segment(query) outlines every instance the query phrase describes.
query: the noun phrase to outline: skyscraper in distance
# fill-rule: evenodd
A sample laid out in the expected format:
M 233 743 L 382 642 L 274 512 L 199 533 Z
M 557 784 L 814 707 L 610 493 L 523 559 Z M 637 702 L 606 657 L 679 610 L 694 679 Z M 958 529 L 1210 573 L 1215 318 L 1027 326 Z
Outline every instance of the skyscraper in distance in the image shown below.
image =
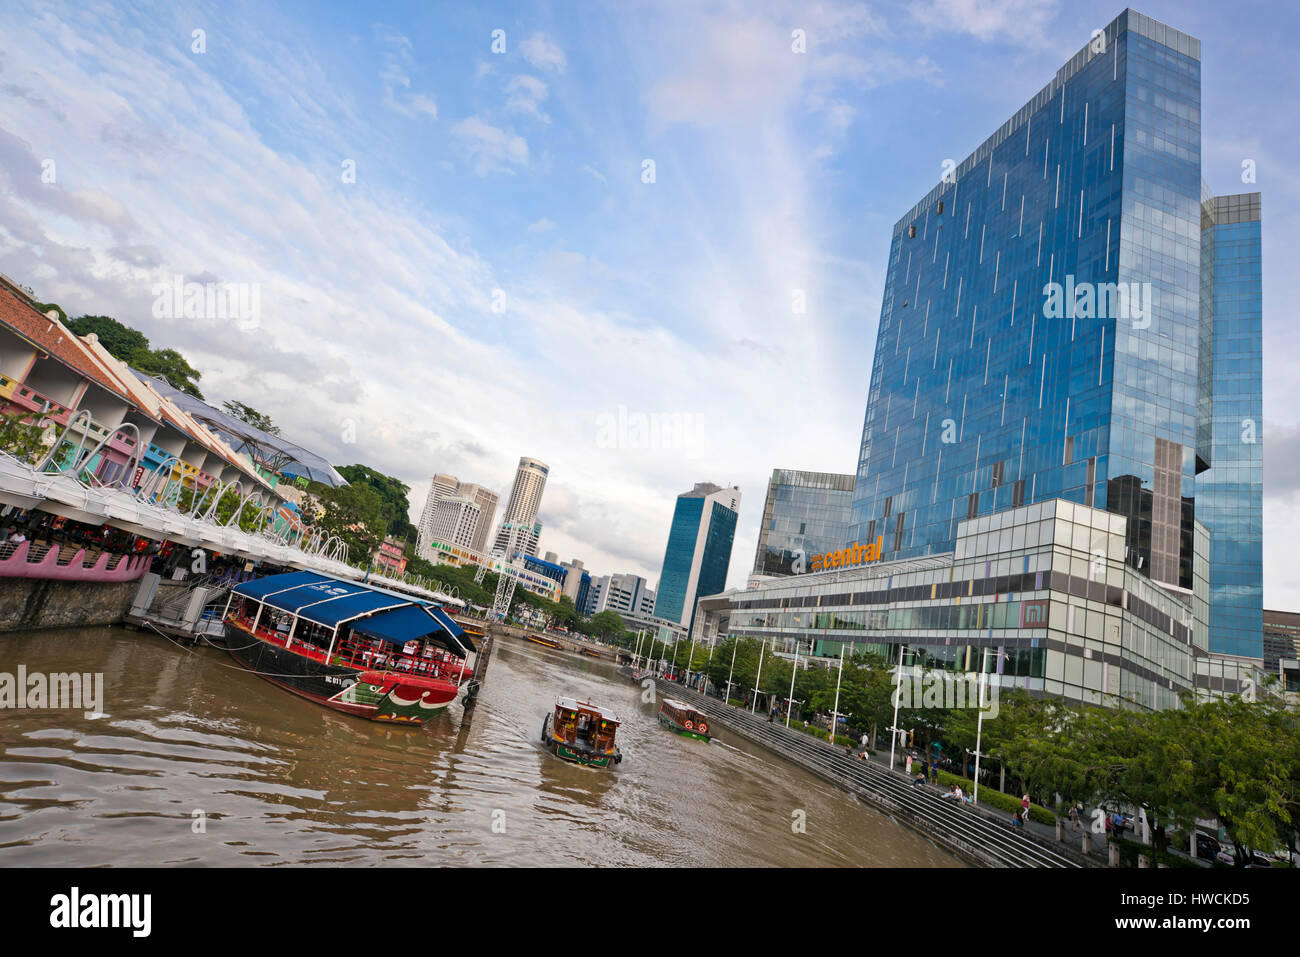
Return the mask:
M 670 529 L 654 607 L 654 616 L 679 623 L 689 629 L 693 620 L 697 598 L 725 590 L 741 495 L 739 487 L 723 488 L 711 483 L 697 483 L 693 489 L 678 496 Z
M 549 472 L 548 466 L 537 460 L 526 456 L 520 458 L 512 487 L 493 546 L 493 552 L 505 554 L 513 533 L 516 551 L 535 557 L 541 526 L 537 519 Z

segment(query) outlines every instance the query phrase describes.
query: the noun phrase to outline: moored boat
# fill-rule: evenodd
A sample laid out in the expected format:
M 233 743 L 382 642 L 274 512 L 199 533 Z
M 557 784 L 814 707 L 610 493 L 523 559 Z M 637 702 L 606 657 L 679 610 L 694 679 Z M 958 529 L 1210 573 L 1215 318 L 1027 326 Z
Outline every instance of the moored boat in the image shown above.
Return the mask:
M 269 576 L 237 585 L 232 590 L 225 614 L 226 650 L 244 667 L 283 689 L 336 711 L 381 722 L 420 724 L 452 703 L 474 674 L 466 659 L 476 650 L 471 640 L 442 608 L 414 598 L 364 584 L 304 571 Z
M 579 702 L 572 698 L 562 697 L 557 699 L 554 711 L 547 714 L 543 724 L 541 738 L 545 747 L 560 758 L 583 766 L 605 768 L 621 762 L 622 755 L 615 742 L 619 721 L 612 711 L 587 702 Z
M 563 646 L 560 642 L 553 639 L 547 638 L 537 635 L 527 635 L 526 640 L 549 648 L 563 650 Z
M 708 717 L 701 711 L 681 701 L 666 698 L 661 701 L 658 716 L 660 723 L 677 733 L 687 737 L 705 741 L 710 741 Z

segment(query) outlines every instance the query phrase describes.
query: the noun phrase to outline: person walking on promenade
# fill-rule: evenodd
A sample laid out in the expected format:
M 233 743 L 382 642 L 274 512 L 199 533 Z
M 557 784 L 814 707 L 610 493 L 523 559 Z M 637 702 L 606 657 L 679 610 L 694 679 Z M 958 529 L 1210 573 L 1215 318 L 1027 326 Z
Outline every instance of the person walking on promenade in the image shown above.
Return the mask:
M 1021 805 L 1022 823 L 1027 822 L 1029 816 L 1030 800 L 1029 796 L 1026 792 L 1022 798 Z
M 1072 834 L 1079 829 L 1079 812 L 1077 804 L 1072 804 L 1069 813 L 1070 823 L 1071 821 L 1070 830 Z

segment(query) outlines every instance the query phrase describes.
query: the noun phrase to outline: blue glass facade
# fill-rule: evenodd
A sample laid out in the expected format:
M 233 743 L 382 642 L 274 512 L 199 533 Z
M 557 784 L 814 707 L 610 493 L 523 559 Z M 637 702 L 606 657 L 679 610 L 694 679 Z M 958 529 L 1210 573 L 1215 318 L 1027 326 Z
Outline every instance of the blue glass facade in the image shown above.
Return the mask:
M 711 502 L 710 507 L 711 516 L 705 538 L 696 591 L 696 597 L 713 595 L 724 591 L 734 540 L 738 513 L 717 502 Z M 689 627 L 694 617 L 692 608 L 691 620 L 685 623 Z
M 738 488 L 725 489 L 710 483 L 699 483 L 690 491 L 678 496 L 654 606 L 654 616 L 677 622 L 688 628 L 693 624 L 697 597 L 715 594 L 725 590 L 739 507 L 740 493 Z
M 668 540 L 654 607 L 654 616 L 681 622 L 690 583 L 700 522 L 705 501 L 702 497 L 678 496 Z
M 1220 325 L 1207 332 L 1202 307 L 1202 224 L 1199 41 L 1127 10 L 1059 70 L 1055 78 L 897 223 L 893 234 L 852 505 L 849 540 L 884 538 L 884 561 L 952 550 L 959 522 L 1055 497 L 1123 514 L 1128 519 L 1123 561 L 1158 582 L 1191 590 L 1193 582 L 1193 521 L 1201 517 L 1217 540 L 1216 523 L 1196 508 L 1197 478 L 1220 447 L 1208 448 L 1207 402 L 1226 384 L 1217 374 L 1202 376 L 1201 357 Z M 1234 550 L 1234 576 L 1260 582 L 1259 559 Z M 1225 503 L 1235 492 L 1224 486 L 1218 497 Z
M 848 541 L 848 522 L 855 476 L 832 473 L 810 472 L 776 469 L 769 483 L 753 569 L 755 575 L 787 575 L 808 571 L 811 556 L 844 547 Z M 798 566 L 801 553 L 804 564 Z
M 1203 211 L 1203 318 L 1207 318 L 1210 351 L 1201 373 L 1209 385 L 1209 469 L 1197 477 L 1196 514 L 1211 530 L 1209 634 L 1211 652 L 1252 657 L 1263 656 L 1262 535 L 1262 298 L 1260 197 L 1258 193 L 1207 198 Z

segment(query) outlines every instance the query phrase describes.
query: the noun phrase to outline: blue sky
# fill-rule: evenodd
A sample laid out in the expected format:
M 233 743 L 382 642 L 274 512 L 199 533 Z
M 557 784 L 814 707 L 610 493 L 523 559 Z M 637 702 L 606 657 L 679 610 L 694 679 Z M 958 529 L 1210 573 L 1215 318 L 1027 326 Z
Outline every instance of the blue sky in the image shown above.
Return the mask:
M 0 15 L 0 270 L 73 312 L 109 313 L 186 354 L 202 371 L 209 400 L 239 399 L 273 416 L 289 436 L 343 464 L 359 460 L 405 479 L 417 514 L 434 471 L 505 491 L 521 454 L 550 464 L 542 546 L 602 573 L 632 571 L 657 579 L 675 495 L 700 480 L 739 485 L 745 493 L 729 583 L 740 585 L 751 566 L 766 482 L 773 467 L 852 472 L 856 459 L 891 225 L 938 181 L 944 159 L 962 160 L 1123 8 L 1090 2 L 670 3 L 461 4 L 457 3 L 6 4 Z M 1289 5 L 1149 2 L 1137 9 L 1203 40 L 1203 172 L 1215 191 L 1264 193 L 1266 605 L 1300 608 L 1300 574 L 1286 542 L 1300 534 L 1300 377 L 1293 374 L 1297 181 L 1287 161 L 1297 154 L 1295 57 L 1287 45 L 1300 19 Z M 261 284 L 263 312 L 251 331 L 224 321 L 154 319 L 152 284 L 172 276 Z M 599 423 L 619 411 L 689 417 L 701 427 L 666 449 L 602 440 Z M 1256 160 L 1258 183 L 1240 184 L 1241 162 Z M 805 31 L 806 54 L 791 51 L 793 30 Z M 791 309 L 796 289 L 806 298 L 806 313 Z

